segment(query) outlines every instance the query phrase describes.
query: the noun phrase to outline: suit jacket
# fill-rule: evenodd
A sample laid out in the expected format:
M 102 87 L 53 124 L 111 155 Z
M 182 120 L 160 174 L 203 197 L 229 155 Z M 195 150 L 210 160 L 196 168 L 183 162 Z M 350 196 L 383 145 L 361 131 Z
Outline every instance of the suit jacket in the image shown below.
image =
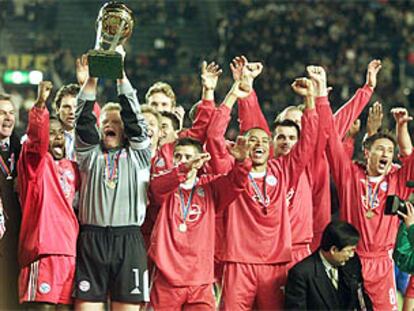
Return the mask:
M 13 172 L 12 173 L 13 179 L 9 181 L 1 170 L 0 173 L 0 196 L 2 200 L 5 214 L 6 214 L 6 232 L 4 236 L 0 241 L 0 310 L 14 310 L 19 309 L 17 287 L 18 289 L 18 277 L 19 269 L 17 259 L 18 240 L 21 220 L 21 209 L 19 203 L 18 196 L 15 190 L 16 173 L 17 169 L 17 163 L 15 163 Z M 17 162 L 20 151 L 20 140 L 13 134 L 10 139 L 10 146 L 9 151 L 0 151 L 0 156 L 9 167 L 9 159 L 13 156 L 15 161 Z
M 358 297 L 361 296 L 367 310 L 372 310 L 372 306 L 371 302 L 363 289 L 363 283 L 360 260 L 356 254 L 344 266 L 338 267 L 338 290 L 336 290 L 326 272 L 318 251 L 317 251 L 294 266 L 289 272 L 285 295 L 285 310 L 351 310 L 355 309 L 360 310 L 364 309 L 361 305 Z

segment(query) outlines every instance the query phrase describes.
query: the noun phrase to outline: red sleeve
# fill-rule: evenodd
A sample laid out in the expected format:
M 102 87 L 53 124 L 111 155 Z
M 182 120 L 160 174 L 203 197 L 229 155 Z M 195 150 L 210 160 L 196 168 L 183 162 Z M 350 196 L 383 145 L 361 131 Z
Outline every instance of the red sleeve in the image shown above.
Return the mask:
M 352 138 L 348 136 L 344 138 L 343 143 L 344 149 L 349 158 L 351 159 L 353 158 L 354 150 L 354 145 L 355 141 L 354 138 Z
M 287 181 L 288 189 L 292 187 L 296 187 L 299 178 L 305 168 L 313 156 L 317 140 L 318 122 L 319 118 L 315 108 L 312 110 L 305 110 L 302 119 L 302 127 L 301 136 L 298 143 L 293 148 L 291 152 L 286 156 L 282 157 L 284 168 L 288 168 L 284 172 Z M 271 161 L 276 161 L 279 159 L 275 159 Z
M 403 158 L 401 168 L 395 172 L 395 176 L 396 177 L 392 176 L 397 179 L 396 184 L 396 195 L 403 199 L 408 199 L 408 198 L 412 192 L 412 189 L 407 187 L 406 186 L 407 181 L 411 181 L 414 180 L 414 151 L 410 156 L 406 157 Z
M 151 163 L 151 174 L 155 174 L 172 168 L 173 166 L 173 156 L 175 144 L 177 142 L 173 142 L 165 144 L 164 144 L 159 147 L 156 152 L 156 155 L 152 158 Z
M 327 151 L 327 156 L 332 175 L 339 192 L 341 190 L 344 183 L 349 177 L 351 175 L 352 165 L 352 159 L 348 155 L 340 138 L 336 128 L 334 125 L 334 121 L 331 108 L 327 97 L 324 97 L 318 104 L 318 109 L 321 122 L 326 125 L 328 130 L 330 134 L 328 138 Z
M 230 110 L 226 105 L 222 105 L 214 111 L 211 121 L 210 125 L 208 128 L 207 133 L 206 146 L 205 144 L 206 151 L 210 153 L 211 159 L 209 162 L 214 174 L 225 174 L 230 171 L 234 164 L 234 159 L 229 153 L 227 149 L 227 144 L 224 137 L 230 118 Z
M 247 159 L 241 162 L 236 161 L 234 166 L 232 170 L 227 175 L 221 176 L 213 181 L 212 180 L 212 185 L 215 197 L 215 203 L 216 208 L 224 208 L 237 198 L 240 193 L 244 191 L 247 185 L 248 181 L 248 173 L 250 172 L 252 165 L 251 159 Z
M 263 114 L 257 98 L 256 92 L 253 90 L 248 97 L 238 100 L 238 115 L 240 127 L 240 133 L 242 134 L 252 128 L 260 128 L 266 131 L 270 136 L 271 133 L 266 120 Z
M 188 169 L 185 164 L 180 164 L 182 165 L 177 166 L 172 169 L 153 176 L 150 182 L 150 191 L 152 203 L 159 205 L 161 205 L 165 196 L 174 191 L 178 188 L 180 184 L 186 180 L 186 176 L 188 172 Z
M 202 100 L 200 105 L 197 108 L 197 112 L 193 123 L 190 129 L 187 129 L 180 132 L 179 135 L 180 138 L 185 137 L 190 137 L 199 141 L 203 144 L 206 139 L 206 134 L 207 128 L 210 122 L 210 120 L 215 109 L 215 105 L 214 101 L 210 100 Z
M 27 139 L 23 146 L 23 152 L 27 154 L 26 161 L 27 168 L 30 175 L 35 174 L 35 171 L 41 160 L 47 153 L 49 148 L 49 113 L 47 108 L 41 108 L 33 107 L 29 113 L 29 117 L 27 133 Z
M 368 85 L 364 85 L 364 87 L 358 89 L 354 96 L 335 113 L 334 119 L 334 123 L 340 138 L 344 138 L 354 121 L 358 118 L 362 111 L 368 103 L 371 98 L 373 91 Z

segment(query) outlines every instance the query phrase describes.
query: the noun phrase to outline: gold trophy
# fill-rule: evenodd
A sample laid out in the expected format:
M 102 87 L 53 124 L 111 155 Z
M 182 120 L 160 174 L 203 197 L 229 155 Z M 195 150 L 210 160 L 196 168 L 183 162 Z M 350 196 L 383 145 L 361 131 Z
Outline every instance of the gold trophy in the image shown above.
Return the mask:
M 125 5 L 121 3 L 111 1 L 103 5 L 99 12 L 96 22 L 96 40 L 95 49 L 88 51 L 89 75 L 95 77 L 113 79 L 122 78 L 123 66 L 122 55 L 115 51 L 116 47 L 125 43 L 128 39 L 131 36 L 134 24 L 134 19 L 132 11 Z

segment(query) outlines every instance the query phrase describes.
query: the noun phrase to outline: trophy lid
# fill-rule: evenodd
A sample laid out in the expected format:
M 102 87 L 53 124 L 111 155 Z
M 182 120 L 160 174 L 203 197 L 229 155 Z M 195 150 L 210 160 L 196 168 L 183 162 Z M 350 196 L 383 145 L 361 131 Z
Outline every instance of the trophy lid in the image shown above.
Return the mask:
M 122 3 L 114 1 L 106 3 L 101 7 L 96 23 L 96 27 L 98 28 L 100 23 L 102 34 L 102 38 L 104 42 L 110 44 L 117 33 L 123 20 L 124 22 L 123 30 L 121 32 L 120 40 L 120 44 L 122 44 L 132 35 L 132 31 L 134 26 L 134 18 L 132 10 Z

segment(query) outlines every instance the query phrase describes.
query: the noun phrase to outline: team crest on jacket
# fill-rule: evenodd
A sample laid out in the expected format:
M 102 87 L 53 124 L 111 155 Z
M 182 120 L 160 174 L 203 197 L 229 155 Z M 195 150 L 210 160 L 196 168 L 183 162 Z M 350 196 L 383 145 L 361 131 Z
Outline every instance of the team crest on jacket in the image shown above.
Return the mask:
M 383 181 L 380 185 L 380 189 L 384 192 L 386 192 L 388 189 L 388 183 L 385 181 Z
M 274 176 L 272 175 L 270 175 L 266 177 L 266 183 L 270 186 L 275 186 L 277 183 L 277 178 Z
M 204 189 L 202 187 L 198 187 L 200 188 L 197 188 L 197 193 L 200 197 L 204 197 L 205 196 Z
M 75 177 L 72 171 L 68 169 L 62 169 L 62 171 L 60 171 L 59 180 L 60 184 L 66 198 L 70 198 L 73 188 L 74 188 L 73 185 Z
M 199 220 L 201 216 L 202 212 L 202 211 L 200 206 L 196 204 L 192 204 L 189 210 L 187 218 L 187 222 L 195 222 Z
M 165 165 L 165 160 L 162 158 L 160 158 L 156 161 L 155 166 L 159 168 L 161 167 L 164 167 Z

